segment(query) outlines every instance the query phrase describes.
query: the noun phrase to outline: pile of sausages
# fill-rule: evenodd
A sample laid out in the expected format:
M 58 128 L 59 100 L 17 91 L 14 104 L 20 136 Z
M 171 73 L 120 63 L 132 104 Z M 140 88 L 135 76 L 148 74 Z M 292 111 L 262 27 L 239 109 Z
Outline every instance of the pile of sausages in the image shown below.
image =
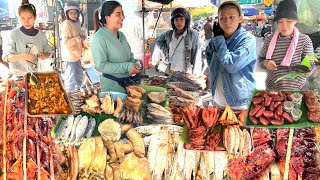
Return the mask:
M 270 125 L 268 124 L 277 125 L 282 125 L 284 124 L 284 120 L 286 120 L 291 123 L 293 123 L 294 122 L 290 115 L 286 112 L 283 111 L 283 105 L 285 101 L 290 101 L 292 100 L 290 92 L 272 91 L 262 91 L 258 93 L 251 99 L 253 104 L 250 109 L 249 116 L 249 117 L 253 124 L 257 125 L 259 122 L 264 125 Z

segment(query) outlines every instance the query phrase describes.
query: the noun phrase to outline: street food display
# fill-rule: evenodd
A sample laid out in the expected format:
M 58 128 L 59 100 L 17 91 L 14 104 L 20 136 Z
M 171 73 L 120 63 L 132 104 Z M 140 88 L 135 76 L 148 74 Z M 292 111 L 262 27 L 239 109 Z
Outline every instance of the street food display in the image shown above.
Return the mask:
M 286 92 L 282 93 L 281 91 L 275 92 L 277 91 L 271 91 L 269 92 L 265 91 L 261 91 L 256 94 L 252 99 L 252 104 L 254 104 L 250 107 L 249 118 L 253 124 L 257 124 L 260 123 L 266 126 L 270 124 L 277 125 L 283 125 L 285 120 L 290 123 L 294 122 L 292 118 L 289 114 L 289 113 L 284 111 L 284 103 L 292 100 L 291 94 L 290 92 Z
M 318 156 L 319 156 L 315 137 L 317 133 L 313 129 L 309 128 L 304 129 L 295 129 L 293 135 L 292 147 L 291 151 L 291 155 L 289 163 L 289 179 L 298 179 L 298 177 L 305 179 L 319 179 L 320 167 Z M 281 174 L 284 174 L 285 169 L 286 151 L 288 147 L 289 143 L 288 141 L 289 137 L 289 129 L 276 129 L 276 146 L 275 148 L 278 155 L 278 165 L 280 169 Z
M 246 125 L 253 127 L 280 128 L 291 128 L 308 127 L 315 126 L 319 121 L 319 117 L 320 105 L 319 98 L 315 91 L 284 92 L 280 91 L 257 91 L 253 97 L 251 102 L 249 106 L 248 115 L 246 122 Z
M 22 82 L 8 81 L 6 91 L 0 94 L 0 179 L 105 179 L 109 180 L 128 179 L 235 179 L 299 179 L 320 179 L 319 131 L 318 124 L 319 102 L 317 93 L 313 91 L 286 92 L 278 91 L 256 91 L 247 110 L 234 111 L 228 104 L 222 109 L 207 103 L 208 93 L 203 92 L 203 86 L 192 76 L 177 72 L 169 75 L 169 78 L 149 77 L 145 84 L 126 86 L 127 94 L 112 92 L 95 92 L 83 94 L 79 90 L 66 95 L 60 83 L 59 76 L 52 76 L 36 74 L 40 81 L 32 85 L 27 81 Z M 53 109 L 47 105 L 48 98 L 52 98 Z M 288 125 L 291 129 L 285 129 Z
M 2 174 L 3 168 L 3 151 L 4 153 L 3 146 L 3 138 L 5 134 L 4 133 L 4 128 L 5 126 L 3 124 L 5 116 L 6 118 L 5 113 L 5 109 L 6 105 L 5 100 L 6 99 L 5 96 L 7 94 L 3 93 L 0 96 L 0 158 L 1 156 L 0 161 L 0 171 Z
M 3 148 L 2 160 L 3 162 L 2 176 L 8 179 L 23 179 L 23 177 L 27 177 L 30 179 L 49 179 L 54 176 L 53 170 L 55 166 L 52 161 L 52 153 L 51 149 L 52 143 L 52 138 L 51 133 L 53 126 L 53 119 L 46 117 L 41 118 L 39 117 L 28 117 L 25 113 L 25 92 L 24 83 L 7 82 L 7 94 L 5 94 L 5 101 L 7 105 L 4 113 L 5 117 L 2 122 L 4 132 L 2 133 L 6 136 L 2 136 Z
M 315 92 L 311 91 L 307 91 L 303 93 L 303 95 L 306 101 L 307 113 L 308 120 L 312 122 L 320 123 L 320 104 L 318 95 Z

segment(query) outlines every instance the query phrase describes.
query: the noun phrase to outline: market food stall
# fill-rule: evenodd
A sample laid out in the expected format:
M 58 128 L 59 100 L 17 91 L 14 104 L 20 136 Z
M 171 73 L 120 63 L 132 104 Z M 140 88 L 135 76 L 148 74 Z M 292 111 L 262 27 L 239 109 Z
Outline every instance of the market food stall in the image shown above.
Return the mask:
M 27 74 L 24 81 L 7 81 L 6 91 L 0 95 L 1 155 L 1 170 L 3 179 L 168 179 L 221 179 L 262 178 L 269 179 L 289 177 L 289 179 L 306 178 L 316 179 L 320 177 L 319 160 L 319 128 L 314 128 L 319 125 L 319 97 L 314 91 L 294 92 L 272 91 L 256 91 L 249 105 L 249 110 L 233 111 L 228 105 L 223 109 L 208 105 L 212 95 L 193 80 L 199 78 L 184 73 L 174 72 L 167 77 L 151 76 L 143 76 L 135 85 L 127 86 L 127 94 L 112 92 L 86 92 L 76 91 L 68 94 L 64 92 L 59 75 L 55 73 L 35 73 L 39 81 L 34 84 L 30 82 L 31 75 Z M 298 116 L 292 109 L 299 109 Z

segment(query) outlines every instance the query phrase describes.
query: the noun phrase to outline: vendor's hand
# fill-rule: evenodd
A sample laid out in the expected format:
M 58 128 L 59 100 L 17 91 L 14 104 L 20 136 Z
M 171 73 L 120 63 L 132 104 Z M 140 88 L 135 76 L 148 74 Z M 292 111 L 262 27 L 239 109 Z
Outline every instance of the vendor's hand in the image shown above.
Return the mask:
M 81 37 L 81 41 L 85 41 L 86 40 L 86 36 L 79 36 Z
M 220 35 L 224 35 L 224 33 L 219 24 L 220 23 L 216 23 L 213 27 L 213 36 L 216 37 Z
M 137 74 L 141 72 L 141 70 L 135 63 L 131 68 L 129 72 L 131 74 Z
M 25 53 L 24 55 L 23 53 L 23 58 L 28 61 L 34 61 L 38 58 L 34 55 L 29 53 Z
M 143 61 L 139 59 L 137 59 L 135 65 L 138 69 L 142 69 L 143 63 Z
M 274 60 L 265 60 L 262 62 L 263 64 L 266 68 L 267 69 L 271 71 L 273 71 L 277 70 L 277 66 Z

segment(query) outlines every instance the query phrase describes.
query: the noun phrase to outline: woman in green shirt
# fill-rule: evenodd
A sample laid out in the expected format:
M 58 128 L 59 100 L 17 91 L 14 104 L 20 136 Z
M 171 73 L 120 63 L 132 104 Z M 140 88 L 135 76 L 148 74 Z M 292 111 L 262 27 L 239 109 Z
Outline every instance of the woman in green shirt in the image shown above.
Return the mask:
M 118 30 L 122 27 L 125 16 L 121 6 L 118 2 L 114 1 L 105 1 L 101 6 L 100 11 L 96 10 L 94 17 L 95 30 L 96 32 L 93 37 L 91 43 L 91 51 L 93 58 L 94 63 L 97 70 L 102 73 L 101 79 L 101 83 L 102 91 L 113 91 L 125 93 L 125 89 L 114 79 L 121 78 L 128 78 L 132 75 L 137 74 L 141 72 L 141 68 L 136 62 L 134 58 L 129 45 L 124 34 Z

